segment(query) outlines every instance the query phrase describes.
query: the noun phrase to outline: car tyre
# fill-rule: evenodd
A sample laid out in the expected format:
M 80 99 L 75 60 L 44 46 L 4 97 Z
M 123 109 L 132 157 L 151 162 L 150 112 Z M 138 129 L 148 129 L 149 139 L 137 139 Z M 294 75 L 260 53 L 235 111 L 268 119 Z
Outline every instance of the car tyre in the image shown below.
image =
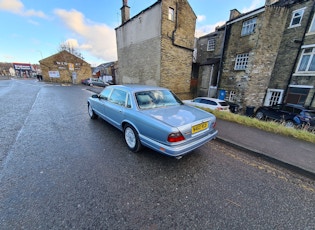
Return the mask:
M 258 120 L 262 120 L 264 117 L 264 116 L 263 112 L 259 111 L 258 111 L 255 116 L 255 118 L 260 119 Z
M 141 150 L 142 146 L 140 141 L 139 136 L 137 132 L 131 125 L 127 124 L 124 128 L 124 135 L 125 141 L 129 149 L 133 152 L 139 152 Z
M 88 113 L 91 119 L 97 119 L 98 117 L 95 113 L 90 104 L 88 104 Z
M 293 128 L 295 125 L 293 121 L 292 120 L 288 120 L 285 122 L 285 126 L 289 128 Z

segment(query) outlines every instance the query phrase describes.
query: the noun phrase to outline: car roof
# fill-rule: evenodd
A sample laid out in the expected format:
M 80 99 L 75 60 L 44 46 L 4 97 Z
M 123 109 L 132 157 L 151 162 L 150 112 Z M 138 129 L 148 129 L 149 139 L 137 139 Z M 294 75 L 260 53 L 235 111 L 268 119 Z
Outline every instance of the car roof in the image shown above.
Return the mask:
M 287 104 L 284 105 L 289 106 L 296 108 L 306 111 L 310 111 L 314 112 L 315 110 L 310 109 L 303 107 L 305 106 L 300 105 L 287 103 Z
M 211 100 L 217 102 L 226 102 L 223 100 L 215 98 L 203 97 L 197 97 L 197 98 Z M 196 99 L 196 98 L 195 97 L 195 99 Z
M 127 90 L 131 92 L 145 91 L 156 90 L 170 90 L 168 89 L 163 87 L 155 86 L 146 85 L 134 84 L 126 84 L 122 85 L 112 85 L 107 87 L 119 88 L 123 90 Z

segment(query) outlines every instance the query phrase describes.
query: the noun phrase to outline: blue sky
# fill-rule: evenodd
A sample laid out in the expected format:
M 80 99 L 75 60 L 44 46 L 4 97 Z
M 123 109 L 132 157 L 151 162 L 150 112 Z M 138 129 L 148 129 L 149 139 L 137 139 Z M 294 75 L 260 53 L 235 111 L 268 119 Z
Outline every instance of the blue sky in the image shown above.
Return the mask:
M 58 52 L 59 48 L 62 43 L 68 43 L 81 53 L 85 60 L 93 66 L 103 63 L 117 60 L 115 32 L 115 28 L 120 25 L 121 21 L 120 9 L 122 5 L 122 0 L 36 0 L 0 0 L 0 26 L 1 30 L 0 43 L 0 62 L 17 62 L 37 64 L 40 59 L 50 56 Z M 231 9 L 236 9 L 243 13 L 247 12 L 260 7 L 264 5 L 266 0 L 188 0 L 197 17 L 196 28 L 196 37 L 212 32 L 217 25 L 221 25 L 228 20 Z M 131 18 L 144 9 L 155 3 L 158 0 L 128 0 L 128 6 L 130 6 Z

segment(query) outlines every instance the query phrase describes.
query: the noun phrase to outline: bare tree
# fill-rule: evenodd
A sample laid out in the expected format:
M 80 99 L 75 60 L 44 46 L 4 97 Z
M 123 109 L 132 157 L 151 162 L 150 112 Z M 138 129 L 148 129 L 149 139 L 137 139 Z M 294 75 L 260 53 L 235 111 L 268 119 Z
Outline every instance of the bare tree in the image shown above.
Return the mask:
M 59 47 L 58 52 L 63 51 L 67 51 L 72 54 L 83 60 L 84 60 L 84 58 L 80 52 L 71 45 L 71 43 L 67 42 L 63 42 L 65 43 L 60 43 Z

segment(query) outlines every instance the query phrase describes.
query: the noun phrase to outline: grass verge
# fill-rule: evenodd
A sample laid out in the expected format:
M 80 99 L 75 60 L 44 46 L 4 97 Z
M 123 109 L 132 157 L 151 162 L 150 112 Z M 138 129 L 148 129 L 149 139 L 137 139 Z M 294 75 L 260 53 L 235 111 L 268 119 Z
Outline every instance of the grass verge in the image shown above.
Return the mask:
M 254 118 L 232 113 L 216 111 L 215 110 L 203 109 L 205 110 L 212 113 L 213 114 L 219 119 L 238 123 L 244 125 L 257 128 L 266 131 L 286 136 L 292 137 L 309 142 L 314 143 L 315 145 L 315 133 L 310 132 L 302 129 L 292 128 L 285 127 L 284 125 L 278 122 L 270 121 L 262 121 Z

